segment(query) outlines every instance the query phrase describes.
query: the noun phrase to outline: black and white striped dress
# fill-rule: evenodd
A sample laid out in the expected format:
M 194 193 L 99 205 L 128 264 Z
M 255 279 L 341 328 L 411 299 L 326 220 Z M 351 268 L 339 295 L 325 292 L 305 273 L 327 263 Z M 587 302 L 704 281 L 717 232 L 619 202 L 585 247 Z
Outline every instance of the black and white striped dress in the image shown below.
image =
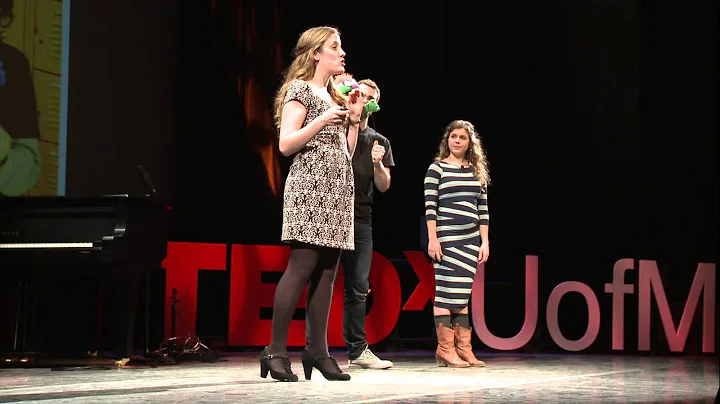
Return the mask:
M 425 215 L 427 221 L 436 220 L 437 237 L 443 254 L 441 262 L 434 262 L 435 280 L 436 285 L 434 306 L 459 311 L 468 305 L 477 266 L 480 244 L 480 225 L 489 225 L 489 213 L 487 199 L 487 190 L 475 176 L 471 167 L 464 167 L 436 160 L 429 167 L 424 182 Z

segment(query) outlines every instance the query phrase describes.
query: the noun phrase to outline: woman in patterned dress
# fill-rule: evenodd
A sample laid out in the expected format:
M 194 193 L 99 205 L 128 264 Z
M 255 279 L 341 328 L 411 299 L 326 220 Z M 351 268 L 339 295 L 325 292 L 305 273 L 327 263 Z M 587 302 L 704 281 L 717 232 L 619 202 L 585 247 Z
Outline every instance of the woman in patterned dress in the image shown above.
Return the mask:
M 428 169 L 424 182 L 424 194 L 428 235 L 428 253 L 434 264 L 436 286 L 433 311 L 438 342 L 436 357 L 438 365 L 455 367 L 486 366 L 474 356 L 471 345 L 471 331 L 468 315 L 468 304 L 477 267 L 489 258 L 489 215 L 487 199 L 487 187 L 490 181 L 487 161 L 480 140 L 471 122 L 456 120 L 449 124 L 440 143 L 438 155 Z
M 290 322 L 305 287 L 309 282 L 306 317 L 312 337 L 302 356 L 302 363 L 306 379 L 310 379 L 314 367 L 328 380 L 349 380 L 350 376 L 342 371 L 328 352 L 327 327 L 332 294 L 341 251 L 354 249 L 353 219 L 354 193 L 352 162 L 363 103 L 358 91 L 345 98 L 334 87 L 333 76 L 344 73 L 345 57 L 338 30 L 331 27 L 314 27 L 302 33 L 293 52 L 294 57 L 275 100 L 275 119 L 279 132 L 279 150 L 285 156 L 294 155 L 284 189 L 282 240 L 290 244 L 291 250 L 287 268 L 278 284 L 274 298 L 271 341 L 261 354 L 261 377 L 266 378 L 268 371 L 274 379 L 285 381 L 298 381 L 297 375 L 293 374 L 287 352 L 287 341 Z

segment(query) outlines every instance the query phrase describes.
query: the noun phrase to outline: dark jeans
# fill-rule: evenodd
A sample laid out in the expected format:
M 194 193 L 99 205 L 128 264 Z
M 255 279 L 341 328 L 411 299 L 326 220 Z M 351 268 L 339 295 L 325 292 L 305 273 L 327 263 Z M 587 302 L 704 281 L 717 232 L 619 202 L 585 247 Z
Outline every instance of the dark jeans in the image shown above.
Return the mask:
M 372 225 L 371 218 L 357 218 L 355 222 L 355 251 L 343 251 L 341 258 L 344 274 L 344 311 L 343 334 L 348 351 L 348 359 L 356 359 L 368 346 L 365 329 L 366 309 L 366 297 L 370 289 L 369 280 L 373 248 Z
M 356 218 L 354 227 L 355 241 L 355 251 L 343 251 L 340 257 L 344 273 L 344 304 L 343 335 L 348 351 L 348 358 L 352 360 L 357 358 L 368 346 L 365 329 L 366 309 L 366 297 L 369 291 L 369 276 L 372 258 L 373 245 L 372 230 L 372 218 Z M 306 321 L 306 342 L 309 346 L 310 336 Z

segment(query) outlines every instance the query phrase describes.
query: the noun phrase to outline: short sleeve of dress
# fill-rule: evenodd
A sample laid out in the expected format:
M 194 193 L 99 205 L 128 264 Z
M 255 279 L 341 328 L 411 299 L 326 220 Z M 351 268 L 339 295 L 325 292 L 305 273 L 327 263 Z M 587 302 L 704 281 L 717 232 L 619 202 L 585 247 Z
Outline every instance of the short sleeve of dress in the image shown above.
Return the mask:
M 308 100 L 310 95 L 309 93 L 310 89 L 307 83 L 296 79 L 291 82 L 287 90 L 284 100 L 284 105 L 290 101 L 294 100 L 298 101 L 305 106 L 306 110 L 309 108 L 309 104 Z

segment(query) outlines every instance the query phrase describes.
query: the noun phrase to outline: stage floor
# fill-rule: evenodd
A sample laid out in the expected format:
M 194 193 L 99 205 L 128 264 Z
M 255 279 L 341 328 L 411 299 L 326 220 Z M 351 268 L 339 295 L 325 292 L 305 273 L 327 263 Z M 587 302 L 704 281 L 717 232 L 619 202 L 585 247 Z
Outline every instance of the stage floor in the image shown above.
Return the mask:
M 153 368 L 142 366 L 117 369 L 77 368 L 73 370 L 44 368 L 26 369 L 0 369 L 0 402 L 85 403 L 109 402 L 194 403 L 200 402 L 267 403 L 305 402 L 316 403 L 369 403 L 392 402 L 415 403 L 518 403 L 523 402 L 546 403 L 713 403 L 718 390 L 718 364 L 716 358 L 640 357 L 577 355 L 537 355 L 505 354 L 480 357 L 488 363 L 486 368 L 462 369 L 438 368 L 430 352 L 395 352 L 379 356 L 395 361 L 395 367 L 388 370 L 374 370 L 350 369 L 351 382 L 328 382 L 315 370 L 312 381 L 304 381 L 299 354 L 291 353 L 293 370 L 301 380 L 296 383 L 284 383 L 259 377 L 258 353 L 227 353 L 219 363 L 183 363 Z M 334 353 L 343 368 L 347 371 L 347 359 L 342 353 Z

